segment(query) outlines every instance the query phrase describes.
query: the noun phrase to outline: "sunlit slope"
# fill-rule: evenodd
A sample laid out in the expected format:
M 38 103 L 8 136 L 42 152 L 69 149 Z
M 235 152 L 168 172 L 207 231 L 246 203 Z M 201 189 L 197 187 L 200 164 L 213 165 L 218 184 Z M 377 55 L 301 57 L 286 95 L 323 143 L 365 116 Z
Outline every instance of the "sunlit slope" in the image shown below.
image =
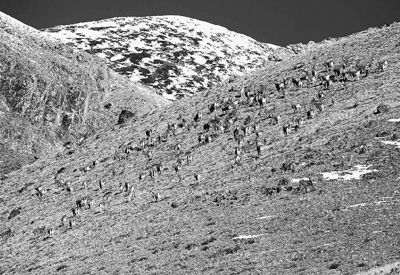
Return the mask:
M 9 175 L 0 186 L 2 212 L 0 225 L 2 261 L 0 267 L 5 273 L 76 273 L 203 274 L 230 273 L 257 274 L 352 274 L 398 261 L 399 252 L 399 195 L 398 190 L 399 156 L 394 143 L 398 141 L 400 55 L 399 51 L 400 25 L 394 24 L 380 29 L 372 29 L 347 37 L 318 44 L 296 57 L 266 67 L 249 75 L 175 103 L 120 128 L 110 129 L 90 138 L 72 154 L 41 161 Z

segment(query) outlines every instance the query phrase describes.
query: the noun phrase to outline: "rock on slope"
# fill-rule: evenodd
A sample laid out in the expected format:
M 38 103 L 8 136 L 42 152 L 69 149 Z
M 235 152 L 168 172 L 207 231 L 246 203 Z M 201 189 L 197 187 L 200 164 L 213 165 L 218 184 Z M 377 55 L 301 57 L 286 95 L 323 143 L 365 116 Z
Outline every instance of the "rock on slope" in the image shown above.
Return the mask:
M 60 150 L 63 142 L 80 139 L 94 129 L 105 127 L 115 122 L 118 111 L 123 108 L 133 111 L 139 115 L 167 103 L 164 99 L 147 89 L 133 85 L 109 69 L 103 60 L 83 52 L 74 51 L 69 47 L 61 44 L 56 40 L 0 12 L 0 142 L 1 146 L 0 163 L 0 175 L 18 167 L 37 158 Z M 109 102 L 107 111 L 103 106 Z
M 15 274 L 29 272 L 35 274 L 67 273 L 178 274 L 352 274 L 397 261 L 400 253 L 400 209 L 398 184 L 400 157 L 397 150 L 388 142 L 399 143 L 399 119 L 400 23 L 381 29 L 372 29 L 351 36 L 314 45 L 307 51 L 293 58 L 269 66 L 244 78 L 237 78 L 230 83 L 177 102 L 118 129 L 110 129 L 90 138 L 72 154 L 39 161 L 12 174 L 0 184 L 0 256 L 0 272 Z M 322 78 L 305 82 L 302 88 L 291 85 L 284 92 L 276 90 L 275 79 L 298 78 L 314 68 Z M 346 61 L 346 74 L 339 79 L 334 73 Z M 357 68 L 369 64 L 369 73 L 357 75 Z M 332 81 L 325 90 L 322 84 L 325 75 L 332 75 Z M 336 67 L 327 71 L 323 64 L 332 59 Z M 383 71 L 377 62 L 388 60 L 388 67 Z M 283 128 L 289 122 L 291 126 L 288 135 L 284 135 Z M 255 95 L 265 97 L 267 102 L 255 101 Z M 257 139 L 263 150 L 257 155 Z M 243 141 L 239 151 L 235 138 Z M 215 103 L 220 105 L 215 109 L 209 107 Z M 387 108 L 376 108 L 384 102 Z M 150 138 L 145 132 L 151 129 Z M 313 109 L 314 115 L 306 115 Z
M 239 75 L 253 70 L 263 65 L 277 46 L 258 42 L 247 36 L 230 31 L 223 27 L 181 16 L 154 16 L 150 17 L 137 17 L 115 18 L 93 22 L 81 23 L 73 25 L 59 26 L 44 30 L 51 35 L 72 46 L 97 55 L 106 59 L 111 68 L 135 81 L 139 81 L 155 88 L 169 99 L 180 98 L 186 95 L 191 95 L 202 89 L 207 88 L 233 75 Z

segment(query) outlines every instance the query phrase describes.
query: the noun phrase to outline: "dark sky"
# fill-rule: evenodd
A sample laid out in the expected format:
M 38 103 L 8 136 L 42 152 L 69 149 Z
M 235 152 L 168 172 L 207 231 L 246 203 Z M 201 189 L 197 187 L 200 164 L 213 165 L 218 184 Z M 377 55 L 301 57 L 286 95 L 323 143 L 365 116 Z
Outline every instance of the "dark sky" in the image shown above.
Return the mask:
M 221 25 L 231 30 L 248 35 L 260 41 L 283 45 L 300 42 L 307 42 L 311 40 L 317 42 L 329 37 L 340 37 L 375 26 L 379 26 L 396 21 L 400 21 L 400 0 L 196 0 L 57 0 L 0 0 L 0 11 L 5 13 L 33 27 L 40 28 L 122 16 L 177 15 L 183 15 Z

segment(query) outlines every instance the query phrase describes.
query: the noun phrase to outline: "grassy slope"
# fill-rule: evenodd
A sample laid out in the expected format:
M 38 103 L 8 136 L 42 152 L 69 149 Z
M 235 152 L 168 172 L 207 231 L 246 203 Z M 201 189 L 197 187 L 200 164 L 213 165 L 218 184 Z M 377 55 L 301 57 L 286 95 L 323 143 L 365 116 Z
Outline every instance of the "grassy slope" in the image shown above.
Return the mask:
M 263 70 L 215 90 L 175 104 L 146 116 L 140 121 L 122 128 L 115 128 L 90 139 L 73 155 L 40 161 L 8 176 L 0 185 L 0 212 L 2 238 L 0 244 L 0 270 L 6 273 L 55 273 L 57 269 L 70 274 L 100 273 L 179 274 L 195 273 L 302 274 L 350 274 L 397 260 L 399 251 L 398 153 L 394 147 L 382 144 L 376 137 L 377 133 L 400 134 L 396 123 L 386 121 L 390 118 L 398 118 L 400 56 L 399 51 L 400 25 L 396 24 L 384 29 L 373 29 L 342 39 L 324 42 L 308 52 L 295 58 L 267 67 Z M 148 161 L 142 152 L 132 152 L 125 161 L 112 159 L 115 153 L 123 150 L 119 146 L 132 142 L 134 146 L 145 136 L 144 131 L 150 128 L 155 132 L 165 132 L 167 122 L 175 122 L 179 113 L 191 121 L 194 114 L 201 110 L 206 113 L 208 104 L 234 96 L 242 84 L 263 83 L 271 93 L 267 108 L 240 106 L 237 125 L 242 125 L 245 117 L 250 114 L 253 123 L 259 122 L 268 144 L 260 159 L 255 158 L 254 133 L 246 138 L 244 164 L 238 167 L 233 164 L 235 142 L 231 131 L 221 134 L 213 142 L 199 147 L 196 133 L 201 132 L 201 127 L 181 132 L 154 148 L 153 160 Z M 280 114 L 285 122 L 295 115 L 289 104 L 299 102 L 308 106 L 321 87 L 305 87 L 302 91 L 290 90 L 285 100 L 278 98 L 273 81 L 288 76 L 300 75 L 300 71 L 292 68 L 299 62 L 304 62 L 309 69 L 314 63 L 321 69 L 324 61 L 333 59 L 340 63 L 341 56 L 366 62 L 373 56 L 376 60 L 389 59 L 389 69 L 381 74 L 375 67 L 368 77 L 349 83 L 344 87 L 337 82 L 325 95 L 327 108 L 312 120 L 307 120 L 300 130 L 284 138 L 281 124 L 271 126 L 265 118 L 269 113 Z M 305 194 L 285 191 L 278 194 L 265 195 L 265 187 L 276 186 L 282 178 L 298 178 L 311 175 L 314 179 L 316 190 Z M 324 181 L 319 172 L 347 169 L 358 164 L 372 165 L 379 171 L 365 176 L 360 180 L 340 181 Z M 95 208 L 81 212 L 73 229 L 60 226 L 62 215 L 72 216 L 70 209 L 75 205 L 75 200 L 85 195 L 95 198 Z M 183 166 L 178 177 L 172 169 L 180 155 L 173 147 L 179 143 L 183 152 L 190 151 L 193 155 L 193 164 Z M 126 193 L 120 193 L 119 183 L 129 182 L 135 186 L 135 199 L 127 204 Z M 167 169 L 153 181 L 148 175 L 146 168 L 161 161 Z M 61 166 L 66 169 L 57 176 L 60 181 L 73 180 L 75 189 L 70 195 L 54 178 Z M 306 164 L 292 172 L 282 172 L 281 165 L 289 161 Z M 380 102 L 392 106 L 388 113 L 376 115 L 372 113 Z M 41 226 L 55 227 L 54 237 L 36 233 Z M 85 167 L 95 160 L 104 160 L 86 173 L 76 169 Z M 34 196 L 34 189 L 39 186 L 49 190 L 45 197 Z M 112 201 L 102 210 L 99 205 L 110 190 Z M 258 237 L 245 240 L 233 240 L 234 236 L 262 234 Z M 8 221 L 9 212 L 21 206 L 21 214 Z M 161 192 L 161 200 L 153 203 L 151 191 Z M 198 183 L 194 181 L 193 173 L 200 173 L 203 179 Z M 212 118 L 214 114 L 204 114 L 202 124 Z M 146 173 L 145 179 L 139 183 L 138 173 Z M 100 190 L 97 181 L 103 179 L 105 187 Z M 82 181 L 88 181 L 88 190 L 83 189 Z M 329 104 L 332 94 L 337 102 L 333 105 Z M 298 115 L 306 116 L 304 108 Z M 236 92 L 228 92 L 231 86 Z

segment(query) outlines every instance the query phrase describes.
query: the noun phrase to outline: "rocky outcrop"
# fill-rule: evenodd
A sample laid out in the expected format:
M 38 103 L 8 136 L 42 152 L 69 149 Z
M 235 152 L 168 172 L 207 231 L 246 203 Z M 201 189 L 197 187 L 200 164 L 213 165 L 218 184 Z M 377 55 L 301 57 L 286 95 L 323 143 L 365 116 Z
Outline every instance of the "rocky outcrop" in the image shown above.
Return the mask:
M 136 92 L 137 88 L 124 82 L 121 77 L 112 72 L 103 60 L 86 53 L 77 51 L 64 45 L 44 34 L 19 22 L 4 14 L 0 13 L 0 144 L 3 152 L 2 156 L 7 155 L 7 159 L 1 159 L 2 171 L 11 170 L 5 167 L 13 158 L 12 169 L 41 157 L 58 152 L 62 149 L 62 144 L 68 140 L 80 140 L 100 127 L 106 127 L 116 123 L 119 111 L 127 106 L 119 106 L 121 100 L 132 109 L 140 106 L 139 114 L 147 111 L 158 106 L 162 106 L 165 102 L 157 98 L 154 92 Z M 109 104 L 110 108 L 105 108 L 104 104 Z

